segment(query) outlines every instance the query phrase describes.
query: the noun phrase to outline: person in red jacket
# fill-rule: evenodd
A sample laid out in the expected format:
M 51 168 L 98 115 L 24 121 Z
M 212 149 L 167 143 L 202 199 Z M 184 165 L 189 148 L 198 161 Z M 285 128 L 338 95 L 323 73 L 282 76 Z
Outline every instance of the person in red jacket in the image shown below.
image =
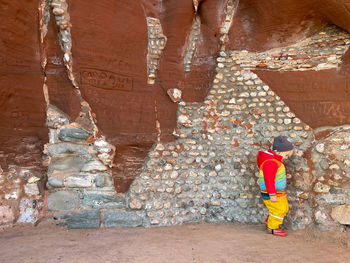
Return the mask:
M 267 232 L 279 236 L 284 237 L 288 235 L 279 227 L 283 222 L 283 220 L 289 209 L 288 203 L 285 190 L 286 186 L 286 172 L 283 160 L 289 158 L 293 153 L 293 144 L 289 142 L 286 136 L 279 136 L 274 139 L 272 150 L 264 151 L 259 151 L 257 158 L 257 164 L 260 170 L 259 183 L 261 191 L 261 197 L 264 203 L 269 210 L 269 214 L 265 222 L 267 225 Z

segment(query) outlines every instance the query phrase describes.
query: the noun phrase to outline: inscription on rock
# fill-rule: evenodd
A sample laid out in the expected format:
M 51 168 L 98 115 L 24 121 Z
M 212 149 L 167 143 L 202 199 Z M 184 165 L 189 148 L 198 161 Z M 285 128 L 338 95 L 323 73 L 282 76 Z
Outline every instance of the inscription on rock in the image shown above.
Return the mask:
M 82 69 L 80 74 L 81 76 L 81 81 L 82 85 L 92 86 L 93 87 L 111 90 L 131 91 L 133 87 L 133 78 L 125 76 L 115 73 L 107 71 L 94 69 Z

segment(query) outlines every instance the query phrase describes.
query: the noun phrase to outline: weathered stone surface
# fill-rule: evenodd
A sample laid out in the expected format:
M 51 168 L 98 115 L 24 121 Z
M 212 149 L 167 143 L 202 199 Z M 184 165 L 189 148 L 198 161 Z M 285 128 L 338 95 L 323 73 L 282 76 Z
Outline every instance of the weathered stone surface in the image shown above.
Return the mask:
M 339 10 L 345 10 L 343 1 L 271 1 L 267 3 L 253 0 L 241 1 L 235 12 L 231 5 L 234 1 L 209 0 L 198 3 L 195 15 L 191 1 L 183 0 L 171 0 L 153 5 L 146 1 L 120 1 L 116 4 L 106 0 L 95 2 L 77 0 L 68 2 L 53 0 L 52 12 L 55 16 L 48 25 L 40 23 L 40 45 L 27 49 L 17 38 L 22 38 L 30 44 L 37 35 L 31 22 L 25 34 L 15 34 L 3 25 L 12 25 L 6 12 L 1 32 L 18 46 L 14 48 L 11 41 L 4 43 L 5 51 L 0 59 L 1 82 L 5 88 L 0 97 L 0 114 L 5 121 L 1 125 L 0 160 L 6 174 L 1 175 L 0 184 L 7 192 L 0 195 L 7 202 L 18 203 L 12 210 L 18 212 L 24 189 L 28 193 L 35 192 L 21 178 L 20 165 L 40 167 L 43 143 L 48 139 L 38 135 L 44 109 L 47 105 L 47 124 L 50 134 L 44 165 L 52 161 L 49 171 L 49 204 L 65 209 L 82 208 L 80 202 L 87 190 L 95 190 L 103 196 L 112 188 L 111 177 L 106 175 L 104 181 L 98 172 L 107 170 L 113 177 L 118 192 L 127 190 L 134 178 L 128 203 L 148 224 L 159 225 L 178 224 L 208 219 L 219 221 L 262 222 L 264 215 L 257 184 L 257 169 L 254 158 L 258 150 L 268 148 L 272 137 L 280 134 L 289 136 L 296 147 L 296 156 L 286 163 L 287 170 L 297 178 L 289 181 L 288 191 L 293 209 L 288 216 L 293 226 L 306 227 L 314 217 L 316 223 L 326 228 L 333 224 L 328 214 L 332 206 L 348 202 L 349 192 L 344 186 L 348 185 L 349 163 L 349 130 L 345 126 L 331 128 L 330 133 L 314 132 L 310 127 L 346 124 L 349 118 L 349 95 L 346 91 L 349 78 L 349 34 L 333 26 L 328 26 L 318 31 L 328 20 L 348 29 L 348 14 Z M 91 161 L 83 168 L 95 181 L 86 178 L 70 177 L 69 169 L 81 171 L 80 162 L 55 163 L 57 156 L 78 156 Z M 57 204 L 58 200 L 52 195 L 62 184 L 58 178 L 66 178 L 66 187 L 74 187 L 76 198 L 64 196 L 69 202 Z M 86 208 L 105 208 L 116 203 L 101 197 L 100 203 L 86 197 Z M 13 3 L 5 0 L 7 10 L 37 10 L 37 5 Z M 177 90 L 183 91 L 181 98 L 172 98 L 179 103 L 172 103 L 165 91 Z M 93 7 L 96 18 L 86 35 L 87 18 Z M 96 133 L 88 138 L 82 131 L 66 127 L 83 127 Z M 38 91 L 41 100 L 34 95 L 30 105 L 25 100 L 33 90 Z M 41 110 L 37 105 L 31 106 L 36 101 L 42 101 Z M 169 45 L 165 48 L 165 35 L 169 36 Z M 78 143 L 57 143 L 59 139 Z M 30 82 L 34 75 L 41 75 L 36 81 Z M 248 19 L 259 14 L 259 21 Z M 29 20 L 36 22 L 36 16 L 30 15 Z M 153 88 L 146 87 L 147 77 Z M 118 151 L 114 160 L 114 145 Z M 341 20 L 334 13 L 342 13 Z M 74 32 L 69 30 L 74 22 Z M 22 88 L 24 82 L 29 88 Z
M 50 177 L 49 179 L 48 177 L 47 186 L 49 187 L 58 188 L 63 187 L 63 181 L 54 177 Z
M 120 209 L 125 208 L 125 198 L 121 196 L 113 195 L 90 193 L 86 192 L 83 196 L 82 200 L 82 204 L 83 206 L 87 206 L 98 209 L 103 208 L 116 208 Z
M 38 196 L 39 194 L 39 192 L 38 185 L 34 183 L 29 183 L 24 186 L 24 191 L 26 195 L 31 196 Z
M 96 176 L 95 179 L 95 183 L 96 187 L 103 187 L 105 184 L 106 176 L 109 177 L 109 175 L 107 174 L 100 174 Z
M 87 210 L 82 212 L 78 213 L 75 212 L 70 214 L 67 214 L 61 217 L 64 221 L 63 220 L 62 225 L 66 226 L 70 229 L 95 229 L 100 227 L 100 214 L 99 210 Z
M 71 155 L 73 156 L 57 157 L 53 157 L 50 162 L 49 171 L 49 173 L 56 170 L 59 171 L 65 171 L 80 172 L 83 166 L 83 162 L 82 158 L 78 155 Z
M 12 207 L 6 206 L 0 206 L 0 225 L 11 223 L 13 223 L 14 219 L 15 219 L 14 214 L 11 208 Z
M 93 160 L 84 164 L 83 168 L 82 169 L 83 172 L 92 172 L 96 171 L 99 172 L 106 171 L 108 168 L 101 162 L 97 160 Z
M 88 154 L 88 145 L 79 144 L 73 143 L 64 142 L 62 143 L 52 144 L 47 146 L 47 153 L 52 156 L 54 155 L 67 154 L 80 154 L 85 155 L 83 154 Z
M 66 210 L 70 210 L 78 208 L 80 203 L 80 199 L 77 193 L 73 192 L 63 191 L 56 191 L 58 192 L 49 193 L 47 197 L 48 203 L 48 210 L 57 211 Z
M 66 142 L 85 141 L 91 134 L 84 130 L 80 128 L 63 128 L 65 129 L 61 129 L 58 135 L 59 139 Z
M 64 184 L 65 186 L 69 188 L 88 188 L 92 186 L 93 185 L 93 181 L 92 177 L 86 174 L 79 174 L 77 175 L 73 175 L 66 178 L 65 177 Z
M 36 206 L 36 200 L 32 200 L 27 198 L 23 198 L 20 203 L 20 215 L 17 221 L 19 223 L 31 223 L 33 224 L 37 222 L 39 214 L 38 210 Z
M 138 214 L 134 212 L 130 212 L 116 209 L 117 210 L 111 210 L 104 213 L 103 214 L 103 218 L 102 227 L 107 227 L 105 228 L 112 227 L 116 227 L 120 226 L 125 227 L 134 227 L 141 226 L 143 222 L 143 219 Z
M 333 219 L 341 224 L 350 225 L 350 205 L 341 205 L 332 209 L 331 215 Z

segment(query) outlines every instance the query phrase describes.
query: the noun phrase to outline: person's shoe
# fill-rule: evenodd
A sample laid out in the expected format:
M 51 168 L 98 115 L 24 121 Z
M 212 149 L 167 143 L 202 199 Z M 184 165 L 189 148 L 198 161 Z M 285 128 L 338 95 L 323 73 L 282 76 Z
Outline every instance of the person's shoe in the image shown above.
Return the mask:
M 284 237 L 288 236 L 287 235 L 281 228 L 273 229 L 267 228 L 267 233 L 277 236 Z

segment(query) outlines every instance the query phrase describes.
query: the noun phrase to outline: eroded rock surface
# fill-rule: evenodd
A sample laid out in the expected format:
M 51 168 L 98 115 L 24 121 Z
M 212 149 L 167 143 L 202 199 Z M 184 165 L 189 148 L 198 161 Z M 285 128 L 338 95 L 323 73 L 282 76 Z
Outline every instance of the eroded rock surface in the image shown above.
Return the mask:
M 246 153 L 267 145 L 267 138 L 285 132 L 301 147 L 300 165 L 294 168 L 297 175 L 290 190 L 298 197 L 291 201 L 300 206 L 291 209 L 290 221 L 296 229 L 307 226 L 313 220 L 326 230 L 332 227 L 330 213 L 332 207 L 348 203 L 348 190 L 338 184 L 347 182 L 347 165 L 343 156 L 336 155 L 327 146 L 322 127 L 327 126 L 341 138 L 347 138 L 341 131 L 349 121 L 349 81 L 350 59 L 349 45 L 350 5 L 347 0 L 267 1 L 243 0 L 219 0 L 125 1 L 41 0 L 22 3 L 6 0 L 0 3 L 1 18 L 0 65 L 0 142 L 1 188 L 6 190 L 1 200 L 0 207 L 6 216 L 1 224 L 17 221 L 34 223 L 47 214 L 42 206 L 43 185 L 48 186 L 50 204 L 61 201 L 59 196 L 79 196 L 68 210 L 81 209 L 73 215 L 91 218 L 91 227 L 115 225 L 114 213 L 127 220 L 137 209 L 136 225 L 165 225 L 198 220 L 234 220 L 244 222 L 260 222 L 263 214 L 255 197 L 253 160 Z M 102 196 L 100 205 L 108 204 L 111 209 L 127 209 L 131 211 L 100 211 L 98 205 L 87 200 L 96 195 Z M 127 196 L 127 207 L 112 198 L 117 193 L 126 192 L 137 177 Z M 18 175 L 25 171 L 40 179 L 35 185 Z M 345 163 L 344 170 L 336 174 L 339 159 Z M 77 220 L 67 215 L 65 220 L 75 226 Z M 243 157 L 233 157 L 232 147 Z M 247 170 L 251 173 L 247 178 L 241 177 Z M 332 142 L 333 148 L 346 147 Z M 212 156 L 218 151 L 226 157 Z M 315 138 L 315 147 L 311 146 L 311 138 Z M 251 207 L 249 214 L 242 212 Z M 255 140 L 249 138 L 261 136 Z

